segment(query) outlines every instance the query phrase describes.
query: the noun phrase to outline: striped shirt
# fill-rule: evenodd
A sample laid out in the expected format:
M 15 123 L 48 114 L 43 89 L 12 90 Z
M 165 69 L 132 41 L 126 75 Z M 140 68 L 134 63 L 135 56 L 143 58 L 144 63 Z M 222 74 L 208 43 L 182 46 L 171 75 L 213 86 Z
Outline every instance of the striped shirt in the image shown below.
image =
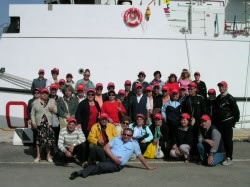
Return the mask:
M 85 135 L 83 133 L 81 129 L 77 128 L 72 132 L 68 131 L 67 127 L 65 127 L 60 130 L 60 131 L 58 143 L 58 147 L 62 152 L 66 152 L 68 147 L 73 144 L 78 145 L 86 141 Z

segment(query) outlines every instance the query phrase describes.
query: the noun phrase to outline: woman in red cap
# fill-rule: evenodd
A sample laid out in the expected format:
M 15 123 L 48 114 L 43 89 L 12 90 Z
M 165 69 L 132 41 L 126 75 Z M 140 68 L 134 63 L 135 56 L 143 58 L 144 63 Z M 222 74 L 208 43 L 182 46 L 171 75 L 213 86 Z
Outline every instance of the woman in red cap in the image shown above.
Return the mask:
M 54 134 L 52 127 L 52 115 L 53 113 L 57 113 L 57 108 L 54 99 L 49 99 L 49 92 L 47 88 L 44 88 L 40 90 L 40 92 L 41 96 L 33 102 L 33 106 L 31 112 L 32 127 L 37 131 L 36 143 L 37 149 L 37 156 L 34 162 L 38 163 L 41 159 L 40 152 L 40 148 L 42 147 L 46 147 L 47 153 L 47 158 L 48 162 L 53 162 L 53 161 L 50 155 L 50 148 L 54 146 L 55 143 Z
M 189 114 L 187 113 L 183 113 L 182 115 L 181 122 L 181 126 L 178 128 L 174 137 L 175 137 L 174 139 L 172 148 L 170 152 L 170 156 L 174 158 L 184 158 L 185 162 L 188 162 L 190 158 L 190 151 L 193 144 L 193 136 L 192 127 L 190 121 L 191 118 Z

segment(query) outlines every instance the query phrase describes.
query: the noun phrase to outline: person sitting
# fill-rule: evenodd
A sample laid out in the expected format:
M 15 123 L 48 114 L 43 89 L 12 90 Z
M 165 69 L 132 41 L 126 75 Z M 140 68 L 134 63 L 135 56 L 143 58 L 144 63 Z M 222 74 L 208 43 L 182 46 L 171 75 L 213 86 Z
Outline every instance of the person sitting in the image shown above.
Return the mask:
M 184 157 L 186 163 L 187 162 L 188 162 L 190 158 L 190 151 L 193 144 L 193 136 L 192 127 L 190 123 L 190 119 L 191 119 L 190 115 L 188 113 L 184 113 L 180 116 L 182 116 L 181 120 L 181 124 L 180 127 L 178 127 L 176 132 L 174 136 L 174 139 L 172 149 L 170 152 L 170 156 L 176 158 L 180 158 Z
M 108 116 L 106 113 L 102 113 L 100 116 L 100 121 L 92 126 L 91 130 L 88 137 L 89 146 L 90 150 L 89 149 L 90 154 L 88 159 L 88 163 L 89 165 L 93 164 L 97 161 L 105 161 L 106 157 L 103 151 L 102 151 L 104 146 L 116 136 L 119 136 L 115 127 L 112 123 L 108 123 Z
M 161 114 L 160 113 L 156 113 L 154 116 L 154 120 L 151 126 L 150 125 L 150 129 L 153 135 L 153 143 L 155 144 L 159 144 L 160 148 L 161 146 L 161 150 L 166 158 L 167 155 L 167 148 L 168 134 L 168 130 L 166 124 L 163 123 L 163 118 Z
M 81 163 L 87 160 L 86 158 L 86 154 L 85 154 L 87 146 L 86 145 L 86 139 L 81 129 L 77 128 L 76 129 L 77 122 L 75 118 L 73 117 L 71 117 L 67 119 L 67 126 L 61 129 L 60 131 L 58 143 L 59 153 L 58 152 L 59 159 L 61 159 L 65 162 L 66 162 L 70 159 L 68 158 L 73 158 L 77 157 Z
M 146 149 L 149 144 L 153 139 L 153 136 L 151 131 L 148 126 L 145 125 L 145 118 L 143 114 L 137 114 L 136 118 L 136 122 L 129 125 L 129 129 L 130 128 L 134 131 L 133 135 L 133 139 L 137 140 L 140 146 L 140 148 L 143 155 L 146 150 Z
M 155 170 L 157 168 L 153 167 L 150 167 L 148 164 L 146 160 L 141 153 L 140 148 L 138 142 L 132 139 L 133 134 L 133 130 L 129 128 L 125 128 L 121 137 L 119 136 L 112 139 L 109 143 L 105 145 L 104 150 L 104 151 L 107 156 L 105 161 L 101 162 L 97 163 L 99 164 L 90 165 L 86 168 L 82 170 L 73 172 L 70 176 L 70 180 L 74 180 L 76 178 L 80 176 L 84 178 L 89 177 L 87 176 L 91 175 L 106 173 L 119 172 L 120 170 L 124 168 L 132 154 L 135 153 L 138 157 L 141 162 L 147 169 L 151 170 Z
M 204 165 L 213 166 L 215 166 L 220 163 L 224 160 L 224 146 L 222 138 L 220 133 L 214 125 L 212 125 L 210 116 L 205 114 L 206 115 L 202 115 L 201 120 L 201 126 L 199 130 L 197 148 L 199 153 L 200 159 Z

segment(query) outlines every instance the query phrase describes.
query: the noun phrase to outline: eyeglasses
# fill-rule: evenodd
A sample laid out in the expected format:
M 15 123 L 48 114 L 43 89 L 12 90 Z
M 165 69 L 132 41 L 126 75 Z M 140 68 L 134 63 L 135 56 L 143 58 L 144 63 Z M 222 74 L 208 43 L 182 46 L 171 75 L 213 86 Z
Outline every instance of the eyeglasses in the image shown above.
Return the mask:
M 40 94 L 40 92 L 36 92 L 33 94 Z
M 122 122 L 122 124 L 127 125 L 129 125 L 129 122 Z
M 87 96 L 95 96 L 95 94 L 87 94 Z
M 123 136 L 131 137 L 133 136 L 129 134 L 125 134 L 124 132 Z

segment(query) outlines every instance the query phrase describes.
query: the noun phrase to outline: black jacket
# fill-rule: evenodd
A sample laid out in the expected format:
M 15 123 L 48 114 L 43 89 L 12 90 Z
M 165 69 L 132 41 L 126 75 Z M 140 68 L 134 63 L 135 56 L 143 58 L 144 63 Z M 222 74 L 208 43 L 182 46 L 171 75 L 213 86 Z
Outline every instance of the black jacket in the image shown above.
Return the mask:
M 189 126 L 187 130 L 188 131 L 186 131 L 180 127 L 178 127 L 178 130 L 177 128 L 176 133 L 173 140 L 173 144 L 177 144 L 178 147 L 183 144 L 187 144 L 190 145 L 190 148 L 193 144 L 193 127 L 191 126 Z
M 163 103 L 163 95 L 160 94 L 156 96 L 153 96 L 153 108 L 155 109 L 156 108 L 160 108 L 161 110 Z
M 207 97 L 207 90 L 205 82 L 201 81 L 199 83 L 195 81 L 192 82 L 195 82 L 197 85 L 197 94 L 203 96 L 203 97 L 206 101 Z
M 130 100 L 129 109 L 129 115 L 134 123 L 135 120 L 136 122 L 136 115 L 140 113 L 141 114 L 143 114 L 146 118 L 147 116 L 147 106 L 146 108 L 147 102 L 147 96 L 145 95 L 141 96 L 143 97 L 141 98 L 139 104 L 137 101 L 137 96 L 133 96 L 135 95 L 131 96 Z
M 162 124 L 160 128 L 160 129 L 162 136 L 161 136 L 159 141 L 166 142 L 168 141 L 168 129 L 166 124 Z M 155 125 L 153 121 L 153 124 L 149 127 L 152 133 L 152 134 L 154 138 L 155 130 Z
M 222 96 L 221 94 L 216 98 L 215 105 L 216 109 L 215 114 L 216 123 L 220 123 L 224 122 L 228 120 L 232 120 L 234 122 L 233 127 L 235 124 L 235 123 L 239 121 L 240 116 L 240 112 L 237 104 L 235 99 L 232 95 L 228 94 L 226 96 Z
M 82 130 L 86 137 L 87 137 L 88 133 L 87 129 L 88 127 L 89 118 L 90 114 L 90 108 L 88 99 L 85 99 L 81 102 L 80 102 L 77 108 L 76 115 L 75 114 L 78 124 L 81 124 Z M 95 105 L 99 113 L 101 112 L 101 109 L 97 101 L 93 101 L 95 102 Z M 98 119 L 98 117 L 96 120 L 97 123 Z

